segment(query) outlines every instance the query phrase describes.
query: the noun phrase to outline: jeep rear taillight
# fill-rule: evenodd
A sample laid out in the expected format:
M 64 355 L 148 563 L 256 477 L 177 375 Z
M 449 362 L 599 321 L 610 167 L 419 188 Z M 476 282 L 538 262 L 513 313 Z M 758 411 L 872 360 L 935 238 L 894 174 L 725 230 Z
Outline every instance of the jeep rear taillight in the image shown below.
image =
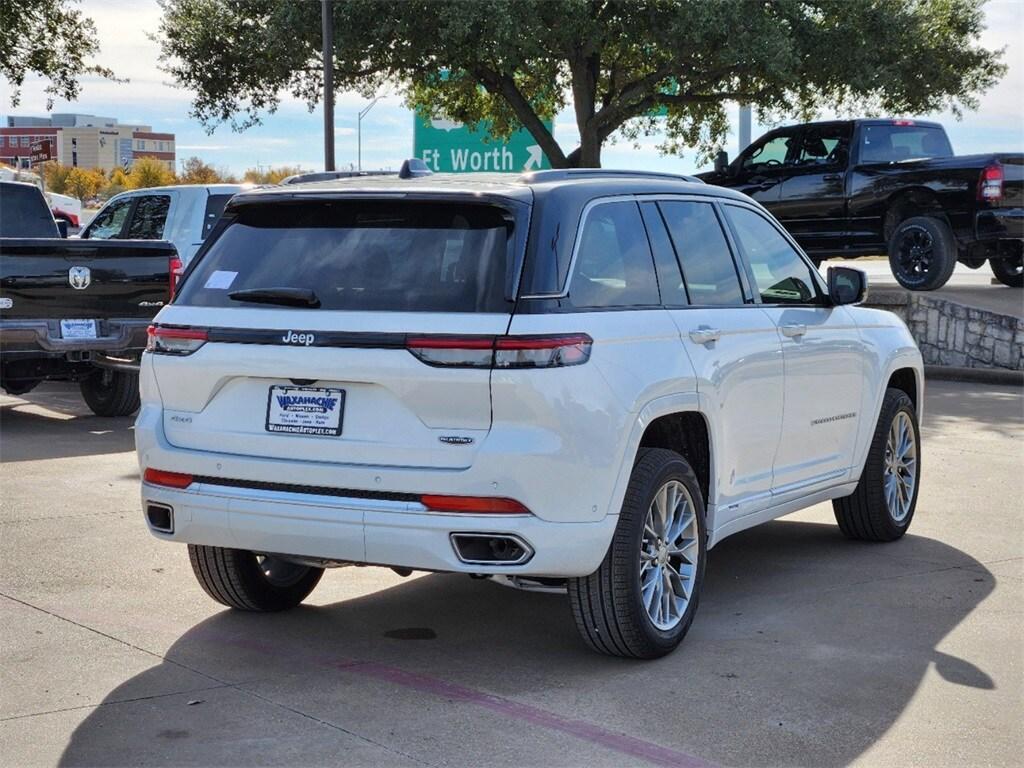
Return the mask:
M 998 163 L 994 163 L 985 167 L 982 172 L 979 180 L 977 196 L 978 200 L 984 202 L 997 202 L 1001 200 L 1003 196 L 1004 174 L 1002 165 Z
M 147 351 L 156 354 L 183 356 L 191 354 L 203 346 L 208 339 L 208 331 L 204 329 L 180 328 L 171 328 L 152 325 L 147 330 Z
M 437 367 L 485 368 L 511 369 L 563 367 L 582 364 L 589 360 L 593 340 L 588 334 L 560 334 L 554 335 L 509 336 L 435 336 L 409 337 L 405 347 L 422 362 Z
M 177 255 L 169 257 L 169 284 L 170 300 L 174 299 L 176 292 L 178 283 L 182 275 L 184 269 L 184 265 L 181 259 Z

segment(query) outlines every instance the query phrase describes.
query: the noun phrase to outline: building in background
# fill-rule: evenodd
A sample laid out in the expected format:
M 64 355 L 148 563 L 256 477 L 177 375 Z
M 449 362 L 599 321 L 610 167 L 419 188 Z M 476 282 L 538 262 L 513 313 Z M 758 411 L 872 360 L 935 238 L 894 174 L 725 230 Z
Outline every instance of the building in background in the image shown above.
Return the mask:
M 57 153 L 56 160 L 62 164 L 86 168 L 99 168 L 108 172 L 119 166 L 130 168 L 134 160 L 143 157 L 153 157 L 165 163 L 171 171 L 175 171 L 175 137 L 173 133 L 154 132 L 151 126 L 122 124 L 115 118 L 65 112 L 44 117 L 8 116 L 4 127 L 0 127 L 0 161 L 14 166 L 16 158 L 28 158 L 32 142 L 50 138 Z

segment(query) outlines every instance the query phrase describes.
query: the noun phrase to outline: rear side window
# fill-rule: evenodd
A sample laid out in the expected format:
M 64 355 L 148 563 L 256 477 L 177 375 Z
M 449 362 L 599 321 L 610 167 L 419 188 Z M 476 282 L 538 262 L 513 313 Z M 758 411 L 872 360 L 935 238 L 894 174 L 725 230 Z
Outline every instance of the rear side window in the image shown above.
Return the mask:
M 313 290 L 323 310 L 453 312 L 509 312 L 512 307 L 505 294 L 515 259 L 512 214 L 494 205 L 408 201 L 333 200 L 261 203 L 241 207 L 186 278 L 175 303 L 200 306 L 261 308 L 268 306 L 231 299 L 232 292 L 256 289 L 289 288 Z
M 660 300 L 651 252 L 637 202 L 615 202 L 602 204 L 591 209 L 584 222 L 577 249 L 575 265 L 570 285 L 569 296 L 574 306 L 601 308 L 658 305 Z
M 808 265 L 782 235 L 767 219 L 750 209 L 729 205 L 724 207 L 736 233 L 736 237 L 750 265 L 762 302 L 766 304 L 804 304 L 817 302 L 819 295 Z
M 726 238 L 713 207 L 709 202 L 674 202 L 663 202 L 659 204 L 682 268 L 684 280 L 691 304 L 698 306 L 705 305 L 739 305 L 745 302 L 737 271 Z
M 120 237 L 127 217 L 133 202 L 130 197 L 110 204 L 101 211 L 87 229 L 87 239 L 112 239 Z
M 208 196 L 204 214 L 203 225 L 201 235 L 201 239 L 205 240 L 219 219 L 227 203 L 233 195 L 229 194 L 223 195 L 211 195 Z
M 862 127 L 860 161 L 864 163 L 885 163 L 927 158 L 952 156 L 952 149 L 944 130 L 938 126 L 902 125 L 888 124 L 890 125 L 866 125 Z
M 53 238 L 58 236 L 58 231 L 51 212 L 39 190 L 29 185 L 0 183 L 0 236 L 6 237 Z
M 170 205 L 170 197 L 166 195 L 151 195 L 137 198 L 136 206 L 125 234 L 126 239 L 137 239 L 156 240 L 163 239 L 165 225 Z

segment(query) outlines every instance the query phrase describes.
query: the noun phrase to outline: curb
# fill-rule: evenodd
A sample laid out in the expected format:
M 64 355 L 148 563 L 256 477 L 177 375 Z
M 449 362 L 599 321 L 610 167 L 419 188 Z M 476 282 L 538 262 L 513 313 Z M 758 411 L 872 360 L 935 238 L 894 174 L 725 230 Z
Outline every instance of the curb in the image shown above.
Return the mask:
M 1008 369 L 976 368 L 935 365 L 924 365 L 926 379 L 978 383 L 1024 387 L 1024 371 L 1016 371 Z

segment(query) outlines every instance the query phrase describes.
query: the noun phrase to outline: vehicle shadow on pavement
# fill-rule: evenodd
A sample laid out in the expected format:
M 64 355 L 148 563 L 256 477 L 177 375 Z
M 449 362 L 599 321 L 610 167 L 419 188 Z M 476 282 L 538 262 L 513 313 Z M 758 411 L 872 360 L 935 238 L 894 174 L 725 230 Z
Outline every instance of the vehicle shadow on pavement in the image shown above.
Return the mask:
M 5 463 L 118 453 L 134 450 L 133 417 L 109 418 L 94 416 L 85 405 L 77 407 L 48 399 L 27 401 L 8 401 L 0 405 L 0 463 Z
M 845 541 L 833 524 L 779 521 L 728 538 L 711 552 L 703 600 L 689 636 L 674 654 L 649 663 L 593 655 L 578 639 L 565 596 L 525 593 L 456 575 L 427 575 L 363 597 L 266 616 L 224 610 L 190 628 L 170 647 L 162 663 L 119 686 L 76 729 L 62 757 L 61 765 L 146 763 L 203 764 L 359 762 L 345 745 L 374 746 L 365 763 L 409 764 L 408 756 L 429 764 L 670 765 L 731 764 L 846 765 L 863 753 L 897 721 L 932 664 L 947 683 L 989 691 L 994 685 L 978 659 L 961 659 L 936 650 L 941 641 L 994 589 L 995 577 L 967 554 L 934 540 L 910 535 L 894 544 L 869 545 Z M 138 695 L 169 665 L 200 673 L 212 689 L 138 702 Z M 360 571 L 342 569 L 325 574 L 321 592 Z M 299 736 L 313 724 L 317 737 Z M 325 758 L 320 742 L 334 744 Z
M 968 388 L 953 382 L 927 382 L 928 398 L 922 428 L 948 431 L 959 428 L 964 433 L 975 431 L 1016 440 L 1020 439 L 1024 422 L 1024 399 L 1020 387 L 987 385 L 983 388 Z

